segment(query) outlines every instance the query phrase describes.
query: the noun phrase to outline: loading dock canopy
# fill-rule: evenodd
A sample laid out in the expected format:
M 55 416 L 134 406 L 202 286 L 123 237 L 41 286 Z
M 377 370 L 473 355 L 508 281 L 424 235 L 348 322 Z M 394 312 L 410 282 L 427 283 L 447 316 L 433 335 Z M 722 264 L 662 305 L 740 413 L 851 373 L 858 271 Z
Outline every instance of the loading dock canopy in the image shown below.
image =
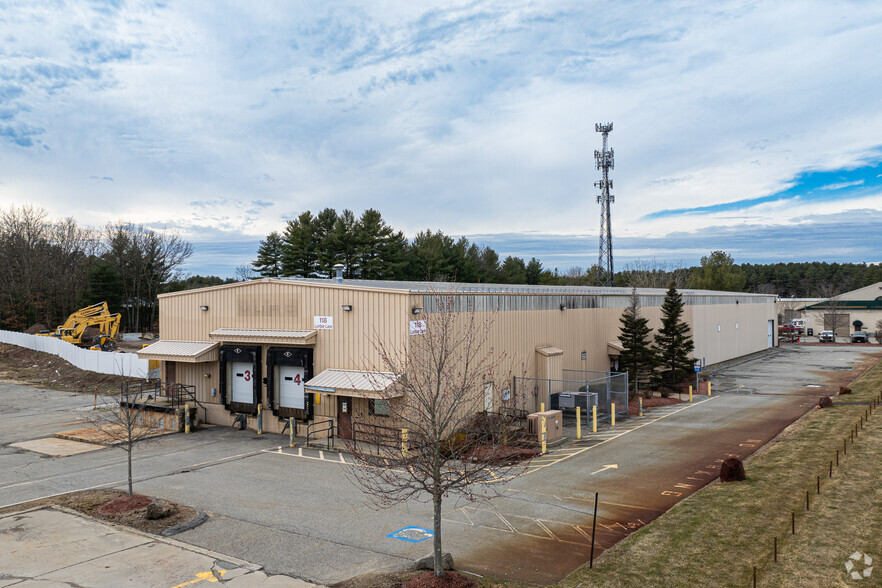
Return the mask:
M 387 391 L 397 377 L 394 373 L 373 371 L 337 369 L 326 369 L 305 384 L 306 389 L 310 390 L 363 398 L 384 399 L 396 396 L 402 396 L 401 391 L 391 394 Z
M 213 342 L 168 340 L 161 340 L 142 349 L 137 352 L 138 357 L 142 359 L 159 360 L 191 363 L 212 362 L 218 360 L 218 343 Z
M 620 356 L 623 350 L 622 344 L 618 341 L 609 341 L 607 345 L 607 351 L 609 356 Z
M 214 341 L 229 342 L 294 344 L 305 345 L 314 344 L 316 339 L 316 330 L 288 330 L 254 329 L 220 328 L 209 333 L 209 338 Z

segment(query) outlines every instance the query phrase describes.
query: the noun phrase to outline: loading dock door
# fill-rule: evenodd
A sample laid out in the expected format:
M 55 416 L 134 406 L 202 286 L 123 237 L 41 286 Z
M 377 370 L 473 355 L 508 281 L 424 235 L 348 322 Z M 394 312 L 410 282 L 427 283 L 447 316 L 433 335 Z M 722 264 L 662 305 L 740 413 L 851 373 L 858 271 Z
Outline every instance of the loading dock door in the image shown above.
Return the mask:
M 254 385 L 253 381 L 254 375 L 254 366 L 252 363 L 238 362 L 231 362 L 231 376 L 232 402 L 252 404 L 254 401 Z
M 305 377 L 305 369 L 301 367 L 288 366 L 282 365 L 277 368 L 279 371 L 279 404 L 281 407 L 298 409 L 304 410 L 306 407 L 304 383 Z

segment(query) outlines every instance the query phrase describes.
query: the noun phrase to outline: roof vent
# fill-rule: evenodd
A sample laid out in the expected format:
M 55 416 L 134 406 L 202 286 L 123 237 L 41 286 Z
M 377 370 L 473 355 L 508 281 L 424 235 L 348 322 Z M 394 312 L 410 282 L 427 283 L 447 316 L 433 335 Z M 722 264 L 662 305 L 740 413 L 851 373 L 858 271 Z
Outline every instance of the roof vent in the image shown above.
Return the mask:
M 339 263 L 333 266 L 333 268 L 336 272 L 336 283 L 343 283 L 343 271 L 345 267 L 343 264 Z

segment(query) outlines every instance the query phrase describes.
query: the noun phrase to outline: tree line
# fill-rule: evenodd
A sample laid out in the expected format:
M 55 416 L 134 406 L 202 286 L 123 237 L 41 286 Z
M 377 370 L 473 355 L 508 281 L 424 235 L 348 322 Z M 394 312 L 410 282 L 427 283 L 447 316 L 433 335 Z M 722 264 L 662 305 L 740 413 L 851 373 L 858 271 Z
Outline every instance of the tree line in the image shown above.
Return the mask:
M 327 208 L 314 215 L 308 210 L 287 223 L 283 232 L 271 232 L 260 244 L 253 267 L 257 274 L 264 277 L 335 277 L 334 264 L 344 264 L 344 277 L 348 279 L 382 280 L 453 281 L 476 283 L 517 283 L 542 284 L 543 270 L 540 261 L 534 258 L 527 262 L 512 255 L 502 260 L 492 248 L 471 243 L 465 236 L 455 239 L 438 231 L 424 230 L 410 240 L 387 224 L 378 210 L 367 209 L 358 217 L 349 209 L 340 212 Z
M 256 276 L 269 277 L 290 276 L 328 278 L 334 277 L 333 265 L 344 264 L 344 277 L 348 279 L 453 281 L 473 283 L 564 285 L 597 285 L 604 271 L 597 265 L 587 269 L 574 267 L 562 272 L 546 268 L 534 257 L 528 260 L 514 256 L 501 257 L 493 248 L 472 243 L 465 237 L 454 238 L 439 231 L 426 230 L 409 239 L 388 225 L 377 210 L 367 209 L 358 217 L 348 208 L 339 213 L 334 209 L 327 208 L 314 215 L 308 210 L 287 223 L 282 232 L 274 231 L 261 241 L 253 267 Z M 729 253 L 713 250 L 694 267 L 655 261 L 637 261 L 626 264 L 614 277 L 614 286 L 667 288 L 672 281 L 676 287 L 777 294 L 784 297 L 824 297 L 832 284 L 841 292 L 882 281 L 882 265 L 820 262 L 761 264 L 736 264 Z M 246 273 L 237 267 L 237 275 L 246 277 Z
M 192 252 L 192 245 L 174 233 L 160 232 L 125 220 L 112 222 L 100 229 L 79 226 L 73 218 L 51 219 L 45 210 L 29 205 L 0 209 L 0 329 L 23 330 L 39 323 L 51 329 L 62 322 L 76 309 L 102 301 L 107 301 L 111 311 L 122 313 L 122 330 L 140 331 L 152 329 L 158 319 L 156 297 L 175 278 L 179 277 L 179 269 Z

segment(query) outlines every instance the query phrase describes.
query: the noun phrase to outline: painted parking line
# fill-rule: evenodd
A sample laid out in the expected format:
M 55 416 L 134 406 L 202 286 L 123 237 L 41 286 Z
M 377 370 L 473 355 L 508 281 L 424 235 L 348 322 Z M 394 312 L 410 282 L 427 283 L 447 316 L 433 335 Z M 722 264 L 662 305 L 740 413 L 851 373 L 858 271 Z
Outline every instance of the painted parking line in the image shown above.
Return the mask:
M 617 427 L 615 431 L 610 430 L 595 434 L 586 435 L 577 445 L 558 449 L 554 449 L 530 461 L 522 475 L 532 473 L 541 469 L 555 465 L 600 445 L 619 438 L 643 427 L 649 425 L 694 406 L 713 400 L 718 397 L 709 397 L 681 407 L 677 405 L 675 410 L 656 411 L 652 416 L 637 417 L 630 424 Z M 342 452 L 336 452 L 326 455 L 324 450 L 304 448 L 300 447 L 287 449 L 279 446 L 274 449 L 263 449 L 261 453 L 280 455 L 294 458 L 311 460 L 344 465 L 355 465 L 354 458 L 347 461 Z M 517 476 L 503 476 L 491 471 L 492 482 L 503 481 L 511 479 Z
M 537 539 L 582 546 L 590 545 L 590 528 L 567 521 L 561 521 L 545 517 L 537 518 L 476 507 L 461 507 L 442 518 L 442 522 L 498 532 L 510 535 L 518 535 Z M 646 524 L 640 519 L 626 525 L 606 520 L 599 517 L 596 525 L 623 537 Z
M 629 425 L 627 429 L 620 429 L 614 432 L 610 430 L 599 433 L 591 433 L 583 437 L 578 448 L 569 448 L 551 451 L 545 454 L 543 458 L 548 457 L 552 459 L 535 464 L 531 463 L 521 475 L 527 475 L 562 462 L 611 441 L 621 438 L 625 435 L 692 407 L 714 400 L 719 397 L 712 396 L 678 407 L 674 410 L 666 410 L 663 414 L 650 416 L 636 417 L 636 419 L 643 419 L 635 425 Z M 503 479 L 511 479 L 516 476 L 511 476 Z

